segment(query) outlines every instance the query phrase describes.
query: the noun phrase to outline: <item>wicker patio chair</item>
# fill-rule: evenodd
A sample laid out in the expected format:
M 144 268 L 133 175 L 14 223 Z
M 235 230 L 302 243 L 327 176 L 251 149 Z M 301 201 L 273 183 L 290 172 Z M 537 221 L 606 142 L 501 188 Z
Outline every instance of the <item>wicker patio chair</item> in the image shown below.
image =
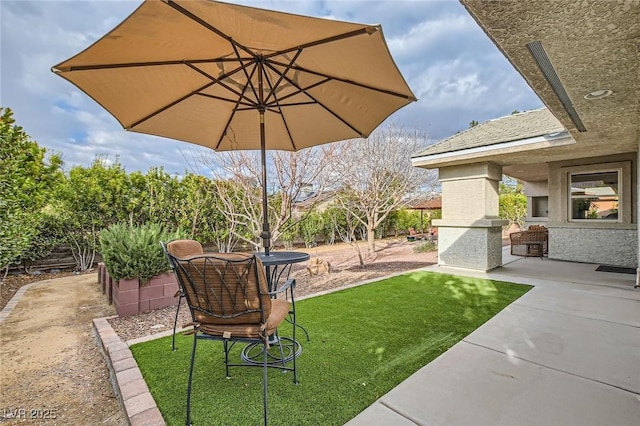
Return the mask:
M 510 235 L 511 248 L 510 253 L 513 255 L 530 257 L 529 256 L 543 257 L 548 252 L 548 231 L 546 227 L 537 225 L 532 225 L 526 231 L 515 232 Z
M 282 341 L 295 342 L 295 302 L 293 298 L 294 279 L 288 280 L 276 291 L 269 292 L 264 267 L 259 258 L 254 255 L 235 253 L 222 253 L 198 255 L 181 258 L 175 257 L 170 249 L 167 254 L 171 262 L 192 314 L 193 322 L 193 344 L 189 372 L 187 395 L 187 425 L 191 425 L 191 397 L 193 370 L 195 362 L 197 340 L 217 340 L 222 342 L 225 355 L 226 376 L 229 377 L 229 367 L 238 366 L 263 367 L 263 407 L 264 425 L 268 424 L 268 405 L 267 400 L 268 368 L 272 367 L 293 372 L 293 382 L 297 384 L 296 356 L 284 356 Z M 229 361 L 229 352 L 236 342 L 247 343 L 254 347 L 259 346 L 261 361 L 248 362 L 243 353 L 243 362 L 234 363 Z M 293 325 L 293 340 L 277 336 L 277 328 L 287 316 Z M 273 298 L 282 292 L 290 294 L 292 301 Z M 270 350 L 271 345 L 280 356 L 275 358 Z

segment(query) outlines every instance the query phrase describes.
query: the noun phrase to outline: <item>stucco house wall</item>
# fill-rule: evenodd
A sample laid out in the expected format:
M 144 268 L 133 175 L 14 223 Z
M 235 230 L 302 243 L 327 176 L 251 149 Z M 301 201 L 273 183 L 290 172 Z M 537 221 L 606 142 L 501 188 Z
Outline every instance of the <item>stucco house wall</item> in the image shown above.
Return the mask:
M 635 267 L 638 263 L 637 226 L 638 222 L 637 177 L 637 153 L 629 153 L 614 156 L 578 159 L 549 163 L 549 251 L 548 255 L 550 259 L 595 263 L 627 267 Z M 570 173 L 612 168 L 622 169 L 622 180 L 619 191 L 620 199 L 620 217 L 617 222 L 588 220 L 582 221 L 573 221 L 569 219 L 569 186 L 568 181 Z
M 524 221 L 525 223 L 525 229 L 532 225 L 548 226 L 549 208 L 549 187 L 548 180 L 544 181 L 530 182 L 524 182 L 524 193 L 527 198 L 527 214 Z

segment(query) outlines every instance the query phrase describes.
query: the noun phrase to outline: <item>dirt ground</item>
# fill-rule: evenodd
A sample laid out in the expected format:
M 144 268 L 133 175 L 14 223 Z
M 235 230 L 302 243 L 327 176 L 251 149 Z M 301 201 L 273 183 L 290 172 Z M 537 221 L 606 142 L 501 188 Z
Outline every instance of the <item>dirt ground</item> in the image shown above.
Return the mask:
M 0 324 L 0 385 L 0 423 L 8 425 L 28 423 L 54 425 L 126 425 L 123 412 L 113 392 L 106 365 L 92 334 L 92 319 L 116 314 L 114 307 L 107 304 L 106 297 L 98 290 L 96 273 L 81 275 L 66 274 L 62 277 L 42 281 L 28 290 L 9 317 Z M 365 280 L 420 268 L 436 262 L 436 253 L 417 253 L 413 250 L 419 243 L 398 239 L 377 242 L 376 254 L 368 258 L 365 245 L 361 247 L 366 266 L 360 267 L 356 250 L 348 245 L 325 246 L 306 250 L 312 258 L 319 257 L 331 264 L 332 273 L 310 276 L 306 269 L 307 263 L 295 265 L 290 274 L 297 280 L 296 298 Z M 175 312 L 175 306 L 136 316 L 109 320 L 123 341 L 172 329 Z M 20 283 L 10 280 L 5 283 L 15 290 L 31 280 L 22 278 Z M 182 309 L 179 325 L 188 322 L 187 309 Z M 7 301 L 0 300 L 3 307 Z
M 114 314 L 114 308 L 106 303 L 96 284 L 97 278 L 95 273 L 42 281 L 28 290 L 9 317 L 0 324 L 0 381 L 1 385 L 0 406 L 0 423 L 10 425 L 16 424 L 79 425 L 124 425 L 126 421 L 110 382 L 108 370 L 92 334 L 92 318 Z

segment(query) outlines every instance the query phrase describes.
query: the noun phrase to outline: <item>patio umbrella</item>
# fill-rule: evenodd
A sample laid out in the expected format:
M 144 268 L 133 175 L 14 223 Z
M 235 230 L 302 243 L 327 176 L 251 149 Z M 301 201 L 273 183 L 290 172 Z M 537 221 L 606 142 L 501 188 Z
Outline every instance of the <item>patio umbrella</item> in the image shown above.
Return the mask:
M 260 150 L 262 164 L 263 242 L 265 254 L 269 254 L 270 234 L 267 212 L 265 149 L 294 151 L 329 142 L 367 136 L 394 111 L 416 100 L 390 55 L 380 26 L 359 24 L 302 16 L 207 0 L 147 0 L 119 25 L 84 51 L 53 67 L 52 71 L 74 84 L 112 114 L 126 130 L 171 138 L 219 150 Z

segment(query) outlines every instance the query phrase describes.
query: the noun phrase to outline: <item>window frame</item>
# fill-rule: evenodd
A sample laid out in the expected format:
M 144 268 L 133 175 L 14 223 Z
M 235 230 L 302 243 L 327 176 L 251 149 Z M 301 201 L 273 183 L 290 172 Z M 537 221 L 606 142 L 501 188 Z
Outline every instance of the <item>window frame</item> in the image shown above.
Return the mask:
M 579 171 L 569 172 L 567 176 L 568 190 L 567 188 L 568 201 L 567 220 L 570 222 L 585 222 L 590 223 L 594 222 L 615 223 L 621 223 L 621 212 L 622 196 L 621 192 L 623 175 L 622 168 L 613 168 L 611 169 L 603 169 L 584 171 Z M 573 218 L 573 201 L 580 197 L 575 197 L 572 195 L 573 181 L 573 177 L 577 176 L 605 174 L 606 173 L 616 173 L 617 177 L 617 209 L 618 213 L 617 218 L 613 219 L 614 218 Z

